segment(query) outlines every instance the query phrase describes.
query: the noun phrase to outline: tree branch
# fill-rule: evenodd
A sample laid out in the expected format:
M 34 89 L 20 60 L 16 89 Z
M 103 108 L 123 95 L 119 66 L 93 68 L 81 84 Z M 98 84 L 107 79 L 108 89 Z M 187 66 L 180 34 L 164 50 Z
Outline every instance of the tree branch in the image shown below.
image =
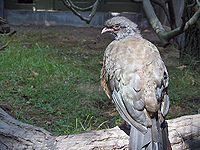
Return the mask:
M 175 29 L 177 26 L 176 27 L 175 15 L 174 8 L 174 4 L 173 0 L 168 0 L 168 8 L 170 13 L 169 14 L 170 18 L 169 23 L 170 23 L 171 29 Z
M 170 22 L 170 16 L 166 7 L 165 1 L 161 0 L 151 0 L 152 2 L 156 4 L 163 9 L 164 12 L 166 16 L 168 21 Z
M 85 150 L 116 149 L 121 150 L 128 149 L 129 136 L 118 127 L 96 131 L 91 131 L 79 134 L 59 136 L 56 136 L 41 128 L 26 124 L 19 121 L 13 118 L 0 108 L 0 150 L 15 149 L 26 149 L 45 150 L 49 149 L 64 150 Z M 185 150 L 197 148 L 200 146 L 199 140 L 200 134 L 200 125 L 199 123 L 200 119 L 200 115 L 192 115 L 190 116 L 185 116 L 167 121 L 168 123 L 169 137 L 173 150 Z
M 151 3 L 150 0 L 143 0 L 143 7 L 148 20 L 152 27 L 154 31 L 155 31 L 163 45 L 166 46 L 169 42 L 169 40 L 173 38 L 178 35 L 179 35 L 185 31 L 192 25 L 197 22 L 198 18 L 199 20 L 200 12 L 200 6 L 198 9 L 195 13 L 187 22 L 183 20 L 183 22 L 181 26 L 174 29 L 168 32 L 164 29 L 157 17 L 154 11 Z M 198 0 L 196 1 L 198 5 L 199 7 L 200 2 Z
M 166 32 L 161 23 L 158 19 L 155 13 L 151 3 L 150 0 L 143 0 L 143 7 L 148 20 L 151 25 L 153 29 L 156 33 L 160 39 L 163 44 L 165 45 L 169 42 L 167 40 L 163 38 L 163 34 L 166 33 Z
M 94 5 L 94 4 L 90 6 L 83 8 L 77 6 L 70 0 L 64 0 L 66 1 L 70 4 L 68 5 L 72 5 L 70 6 L 79 11 L 88 11 L 92 9 Z
M 200 15 L 200 7 L 191 18 L 186 22 L 183 21 L 182 25 L 180 26 L 182 27 L 179 27 L 166 33 L 164 33 L 164 37 L 169 40 L 174 37 L 184 32 L 185 31 L 191 26 L 195 23 L 196 23 Z
M 94 16 L 96 12 L 98 6 L 101 1 L 102 0 L 96 0 L 96 2 L 92 5 L 88 7 L 84 8 L 81 8 L 75 5 L 69 0 L 62 0 L 65 6 L 69 9 L 77 16 L 82 20 L 89 24 L 92 19 Z M 91 13 L 87 16 L 89 17 L 84 17 L 76 10 L 85 11 L 89 10 L 92 9 Z
M 200 7 L 200 1 L 198 0 L 196 0 L 197 5 Z

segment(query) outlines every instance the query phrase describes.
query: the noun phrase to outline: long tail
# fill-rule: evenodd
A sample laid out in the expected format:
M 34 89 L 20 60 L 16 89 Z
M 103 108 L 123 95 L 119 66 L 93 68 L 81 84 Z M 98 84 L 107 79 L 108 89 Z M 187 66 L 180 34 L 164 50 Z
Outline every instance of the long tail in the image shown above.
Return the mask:
M 129 146 L 129 150 L 171 150 L 170 141 L 169 143 L 168 135 L 168 131 L 167 122 L 165 121 L 163 121 L 161 125 L 158 120 L 159 119 L 153 118 L 152 121 L 152 127 L 150 128 L 148 128 L 148 130 L 146 134 L 144 134 L 137 130 L 135 127 L 131 126 L 130 139 Z

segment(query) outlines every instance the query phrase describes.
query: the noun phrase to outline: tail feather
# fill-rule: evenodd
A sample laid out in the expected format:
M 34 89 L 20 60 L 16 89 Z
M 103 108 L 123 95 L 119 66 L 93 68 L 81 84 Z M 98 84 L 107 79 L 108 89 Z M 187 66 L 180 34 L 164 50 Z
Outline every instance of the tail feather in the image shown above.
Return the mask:
M 149 127 L 147 133 L 145 134 L 142 133 L 134 127 L 132 125 L 131 128 L 130 135 L 129 150 L 150 150 L 152 149 L 147 149 L 147 148 L 152 146 L 150 146 L 151 144 L 151 130 Z
M 148 130 L 146 134 L 144 134 L 137 130 L 135 127 L 131 126 L 130 138 L 129 147 L 130 150 L 169 150 L 170 145 L 168 137 L 168 134 L 167 123 L 164 121 L 161 125 L 158 120 L 154 118 L 153 120 L 152 118 L 152 127 L 148 128 Z

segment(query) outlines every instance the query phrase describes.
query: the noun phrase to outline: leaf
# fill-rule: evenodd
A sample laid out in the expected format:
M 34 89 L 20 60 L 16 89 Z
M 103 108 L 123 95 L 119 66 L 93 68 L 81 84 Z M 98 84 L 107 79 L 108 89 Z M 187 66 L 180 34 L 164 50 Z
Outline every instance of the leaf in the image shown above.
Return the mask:
M 37 88 L 33 85 L 32 84 L 30 88 L 35 89 L 33 88 Z
M 192 85 L 193 87 L 196 83 L 195 80 L 192 80 Z
M 177 67 L 177 69 L 182 70 L 186 69 L 188 67 L 185 65 L 180 65 L 182 66 Z
M 40 74 L 38 73 L 33 71 L 33 75 L 38 76 Z
M 49 121 L 46 121 L 45 124 L 50 125 L 53 123 Z

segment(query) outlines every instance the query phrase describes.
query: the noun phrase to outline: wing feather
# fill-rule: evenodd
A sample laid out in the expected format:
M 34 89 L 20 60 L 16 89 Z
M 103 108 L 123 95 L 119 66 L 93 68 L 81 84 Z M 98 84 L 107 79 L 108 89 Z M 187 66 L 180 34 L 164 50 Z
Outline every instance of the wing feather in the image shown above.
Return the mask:
M 113 100 L 119 113 L 123 119 L 140 131 L 145 134 L 151 125 L 151 121 L 150 114 L 158 111 L 162 111 L 161 112 L 164 117 L 167 114 L 169 106 L 169 99 L 167 93 L 168 80 L 169 80 L 167 71 L 165 66 L 156 47 L 151 43 L 146 40 L 142 39 L 137 39 L 131 38 L 130 40 L 126 39 L 119 42 L 114 40 L 107 48 L 104 54 L 103 68 L 101 74 L 101 82 L 107 95 Z

